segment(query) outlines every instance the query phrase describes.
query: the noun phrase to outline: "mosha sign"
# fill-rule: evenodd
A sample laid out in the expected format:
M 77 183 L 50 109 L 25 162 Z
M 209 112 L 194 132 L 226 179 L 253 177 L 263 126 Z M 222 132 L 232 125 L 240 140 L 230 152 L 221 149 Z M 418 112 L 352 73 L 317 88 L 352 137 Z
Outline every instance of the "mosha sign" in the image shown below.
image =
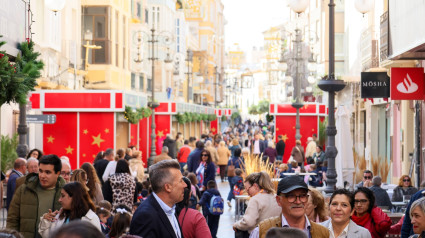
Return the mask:
M 424 90 L 425 85 L 424 68 L 391 68 L 391 100 L 423 100 L 425 91 Z

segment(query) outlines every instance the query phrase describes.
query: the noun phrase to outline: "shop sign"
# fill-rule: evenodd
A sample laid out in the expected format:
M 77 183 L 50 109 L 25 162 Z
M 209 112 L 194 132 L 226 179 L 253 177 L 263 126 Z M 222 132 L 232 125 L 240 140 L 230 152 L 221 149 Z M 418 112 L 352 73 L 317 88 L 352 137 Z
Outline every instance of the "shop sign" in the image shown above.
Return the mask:
M 424 68 L 391 68 L 391 100 L 422 100 L 424 97 L 424 85 L 425 87 L 424 79 L 425 81 L 424 74 Z
M 386 72 L 362 72 L 361 75 L 361 98 L 389 98 L 390 96 L 390 79 Z

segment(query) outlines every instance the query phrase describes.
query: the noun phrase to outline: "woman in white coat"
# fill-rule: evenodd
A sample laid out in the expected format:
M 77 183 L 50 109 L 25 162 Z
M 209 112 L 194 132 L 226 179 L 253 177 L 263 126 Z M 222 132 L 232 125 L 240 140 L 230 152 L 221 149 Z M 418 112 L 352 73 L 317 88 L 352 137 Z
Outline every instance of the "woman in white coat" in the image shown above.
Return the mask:
M 371 235 L 369 231 L 353 222 L 350 217 L 353 211 L 354 207 L 354 195 L 349 191 L 345 189 L 338 189 L 331 196 L 329 205 L 330 215 L 331 219 L 328 220 L 320 224 L 329 229 L 330 234 L 330 238 L 352 237 L 361 238 L 371 238 Z
M 63 207 L 58 211 L 51 211 L 49 208 L 49 212 L 44 214 L 40 219 L 39 228 L 39 232 L 43 238 L 49 237 L 49 236 L 53 231 L 61 226 L 70 222 L 70 221 L 77 220 L 85 221 L 89 222 L 93 225 L 101 232 L 100 221 L 98 217 L 94 211 L 95 207 L 87 191 L 80 182 L 72 182 L 67 184 L 61 189 L 61 195 L 59 201 Z

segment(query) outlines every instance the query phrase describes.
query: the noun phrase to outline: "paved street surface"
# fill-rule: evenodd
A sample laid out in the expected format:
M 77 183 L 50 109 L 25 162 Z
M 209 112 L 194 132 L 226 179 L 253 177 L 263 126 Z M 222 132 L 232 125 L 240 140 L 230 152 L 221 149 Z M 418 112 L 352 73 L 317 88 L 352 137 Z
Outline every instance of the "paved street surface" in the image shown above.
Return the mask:
M 225 210 L 223 214 L 221 215 L 220 220 L 217 236 L 217 238 L 233 238 L 234 236 L 234 232 L 232 228 L 233 225 L 235 221 L 235 200 L 232 200 L 232 207 L 230 208 L 228 207 L 227 202 L 227 196 L 229 192 L 230 188 L 228 182 L 225 182 L 221 183 L 220 177 L 216 177 L 216 179 L 220 193 L 223 198 L 225 202 Z

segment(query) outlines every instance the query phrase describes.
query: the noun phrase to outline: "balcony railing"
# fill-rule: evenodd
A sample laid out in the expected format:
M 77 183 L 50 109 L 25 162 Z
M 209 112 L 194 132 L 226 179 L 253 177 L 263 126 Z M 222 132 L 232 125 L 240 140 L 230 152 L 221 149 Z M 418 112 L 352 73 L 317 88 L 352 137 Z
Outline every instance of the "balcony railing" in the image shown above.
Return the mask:
M 389 40 L 390 36 L 389 31 L 389 16 L 388 11 L 387 11 L 383 13 L 380 18 L 380 62 L 384 61 L 388 58 L 389 52 Z

